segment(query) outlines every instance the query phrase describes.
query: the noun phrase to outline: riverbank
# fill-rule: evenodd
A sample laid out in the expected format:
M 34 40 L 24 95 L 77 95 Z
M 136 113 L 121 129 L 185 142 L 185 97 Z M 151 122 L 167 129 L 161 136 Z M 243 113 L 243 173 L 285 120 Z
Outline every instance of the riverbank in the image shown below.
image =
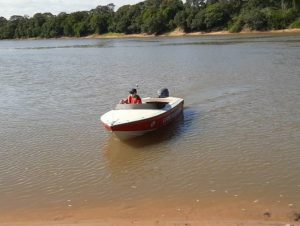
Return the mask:
M 237 221 L 187 221 L 189 220 L 183 221 L 176 221 L 172 220 L 168 221 L 149 221 L 141 220 L 143 221 L 125 220 L 107 220 L 105 221 L 94 221 L 72 222 L 59 223 L 55 222 L 41 222 L 19 223 L 5 223 L 0 225 L 5 226 L 125 226 L 134 225 L 151 226 L 155 225 L 166 226 L 299 226 L 300 224 L 293 224 L 286 222 L 274 222 L 252 221 L 247 222 Z
M 7 213 L 1 213 L 0 218 L 0 226 L 90 226 L 119 225 L 123 226 L 134 225 L 141 225 L 145 226 L 156 225 L 181 226 L 251 226 L 255 225 L 268 226 L 300 226 L 300 213 L 298 213 L 296 208 L 271 207 L 270 205 L 260 205 L 259 202 L 250 204 L 240 202 L 239 204 L 227 203 L 212 205 L 203 205 L 203 203 L 197 201 L 193 204 L 185 205 L 176 205 L 172 206 L 166 205 L 162 202 L 156 202 L 148 201 L 136 204 L 138 208 L 132 203 L 126 203 L 115 205 L 104 205 L 100 207 L 91 208 L 79 207 L 75 207 L 71 206 L 63 210 L 53 209 L 43 210 L 39 209 L 37 210 L 15 211 Z
M 188 33 L 178 30 L 158 35 L 142 33 L 138 34 L 111 33 L 101 34 L 95 34 L 82 37 L 69 37 L 65 36 L 57 38 L 30 38 L 12 39 L 8 40 L 54 40 L 61 39 L 66 40 L 71 39 L 69 40 L 80 39 L 129 39 L 133 38 L 136 39 L 151 38 L 168 37 L 172 38 L 173 37 L 190 37 L 213 36 L 224 36 L 247 35 L 283 35 L 300 34 L 300 28 L 296 28 L 294 29 L 271 30 L 267 31 L 258 31 L 244 30 L 238 33 L 232 33 L 228 31 L 205 32 L 192 32 Z
M 244 30 L 238 33 L 231 33 L 228 31 L 205 32 L 195 32 L 187 33 L 177 29 L 174 31 L 166 33 L 159 35 L 155 35 L 151 34 L 151 35 L 145 33 L 137 34 L 131 34 L 113 33 L 109 33 L 101 35 L 90 35 L 83 38 L 90 39 L 116 39 L 137 38 L 144 38 L 165 37 L 187 37 L 208 36 L 220 36 L 225 35 L 223 36 L 240 35 L 258 35 L 279 34 L 293 34 L 297 33 L 300 34 L 300 28 L 296 28 L 298 29 L 286 29 L 278 30 L 262 31 L 258 31 Z

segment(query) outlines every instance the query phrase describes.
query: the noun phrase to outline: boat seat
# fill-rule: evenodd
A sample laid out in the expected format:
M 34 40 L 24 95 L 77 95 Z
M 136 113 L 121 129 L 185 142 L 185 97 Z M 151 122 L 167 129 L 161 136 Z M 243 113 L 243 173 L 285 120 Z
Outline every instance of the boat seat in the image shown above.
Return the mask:
M 147 103 L 137 104 L 117 104 L 115 108 L 116 110 L 120 110 L 137 109 L 160 109 L 164 108 L 164 106 L 169 102 L 145 102 Z
M 169 103 L 169 102 L 155 101 L 148 101 L 150 102 L 146 102 L 146 104 L 152 104 L 156 105 L 156 109 L 161 109 L 165 107 L 165 105 Z

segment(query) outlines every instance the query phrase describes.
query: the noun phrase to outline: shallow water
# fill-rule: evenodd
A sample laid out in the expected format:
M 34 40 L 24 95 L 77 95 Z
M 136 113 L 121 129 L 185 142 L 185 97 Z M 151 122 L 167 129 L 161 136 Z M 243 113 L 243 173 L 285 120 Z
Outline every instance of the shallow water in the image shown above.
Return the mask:
M 62 210 L 79 207 L 92 208 L 108 205 L 121 206 L 125 203 L 142 203 L 148 200 L 158 200 L 170 206 L 198 202 L 204 206 L 223 205 L 226 210 L 227 203 L 248 206 L 258 203 L 268 209 L 279 208 L 297 212 L 300 207 L 300 36 L 295 35 L 264 36 L 244 36 L 107 40 L 58 40 L 0 41 L 0 211 L 9 213 L 18 210 Z M 99 120 L 100 115 L 111 109 L 135 84 L 139 85 L 140 96 L 153 96 L 159 88 L 168 87 L 171 95 L 185 98 L 184 115 L 168 128 L 130 142 L 120 142 L 105 131 Z M 131 211 L 138 211 L 138 205 L 131 205 Z

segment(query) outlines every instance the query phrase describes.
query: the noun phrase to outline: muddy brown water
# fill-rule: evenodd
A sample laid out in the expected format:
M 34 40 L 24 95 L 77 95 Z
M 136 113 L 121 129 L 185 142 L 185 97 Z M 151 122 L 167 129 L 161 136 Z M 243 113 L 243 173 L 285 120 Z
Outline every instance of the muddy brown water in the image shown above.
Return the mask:
M 181 206 L 192 206 L 199 210 L 204 207 L 211 211 L 231 208 L 235 211 L 243 211 L 259 206 L 262 216 L 273 217 L 272 211 L 282 210 L 290 214 L 299 212 L 300 206 L 300 35 L 287 35 L 195 37 L 191 38 L 165 38 L 110 40 L 48 40 L 0 41 L 0 212 L 13 213 L 17 211 L 61 211 L 80 208 L 89 209 L 106 206 L 118 207 L 120 211 L 139 211 L 139 203 L 162 203 L 169 209 L 180 210 Z M 185 112 L 177 121 L 165 129 L 130 142 L 120 142 L 105 131 L 99 120 L 100 115 L 111 109 L 135 84 L 139 84 L 139 94 L 144 97 L 154 96 L 159 88 L 168 87 L 171 95 L 185 98 Z

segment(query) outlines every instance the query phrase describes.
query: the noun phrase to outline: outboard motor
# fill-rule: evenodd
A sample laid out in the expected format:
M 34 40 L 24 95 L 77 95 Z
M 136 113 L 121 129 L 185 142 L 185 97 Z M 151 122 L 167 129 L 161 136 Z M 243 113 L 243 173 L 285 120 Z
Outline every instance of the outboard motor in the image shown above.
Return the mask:
M 166 88 L 161 88 L 163 89 L 159 89 L 157 92 L 159 98 L 164 98 L 169 97 L 169 90 Z

